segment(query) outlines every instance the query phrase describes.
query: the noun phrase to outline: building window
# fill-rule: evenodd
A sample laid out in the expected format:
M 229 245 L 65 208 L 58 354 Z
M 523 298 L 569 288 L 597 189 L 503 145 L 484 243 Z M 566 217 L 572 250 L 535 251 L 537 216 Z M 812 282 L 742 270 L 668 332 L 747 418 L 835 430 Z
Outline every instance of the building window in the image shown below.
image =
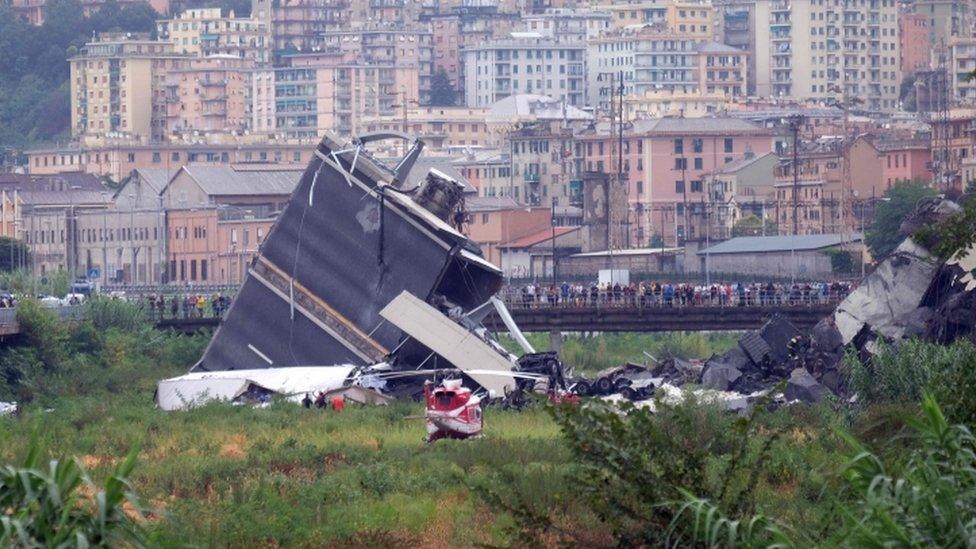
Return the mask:
M 697 158 L 694 158 L 694 169 L 699 170 L 703 169 L 703 159 L 699 157 L 695 157 Z
M 702 192 L 702 181 L 700 180 L 692 180 L 691 183 L 691 191 L 694 192 Z
M 728 153 L 732 153 L 733 151 L 733 138 L 729 137 L 724 139 L 724 152 Z
M 675 139 L 674 140 L 674 153 L 677 154 L 683 154 L 683 139 L 681 138 L 677 138 Z
M 152 155 L 152 161 L 153 163 L 157 163 L 161 162 L 161 153 L 157 152 L 153 152 Z
M 685 158 L 675 158 L 675 170 L 682 170 L 687 169 L 687 159 Z
M 201 281 L 208 281 L 208 262 L 205 258 L 200 261 Z
M 683 180 L 679 180 L 675 182 L 675 192 L 678 193 L 684 193 L 685 187 L 684 181 Z
M 190 279 L 194 281 L 196 281 L 197 277 L 197 260 L 194 259 L 190 261 Z
M 693 139 L 693 152 L 698 153 L 704 152 L 703 151 L 703 139 L 701 138 L 697 138 Z

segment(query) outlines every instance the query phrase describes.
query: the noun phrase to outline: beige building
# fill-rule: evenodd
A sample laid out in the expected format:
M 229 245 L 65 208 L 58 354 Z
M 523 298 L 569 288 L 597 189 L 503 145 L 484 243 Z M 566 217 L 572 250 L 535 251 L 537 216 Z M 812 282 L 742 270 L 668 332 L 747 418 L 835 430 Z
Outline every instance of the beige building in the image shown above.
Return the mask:
M 862 108 L 879 111 L 897 111 L 901 78 L 899 44 L 898 8 L 896 0 L 757 0 L 755 6 L 755 38 L 756 94 L 765 97 L 783 97 L 849 101 L 859 100 Z
M 634 0 L 622 2 L 602 2 L 592 7 L 597 10 L 610 13 L 614 25 L 618 28 L 647 25 L 654 25 L 665 26 L 667 19 L 667 7 L 669 3 L 667 0 Z
M 168 134 L 192 132 L 219 132 L 242 131 L 247 128 L 249 121 L 247 103 L 250 84 L 246 79 L 252 74 L 249 70 L 253 64 L 252 60 L 226 55 L 187 59 L 182 68 L 171 70 L 166 74 L 166 100 L 165 127 Z
M 257 63 L 266 63 L 270 61 L 270 47 L 266 23 L 251 18 L 235 18 L 232 10 L 228 17 L 222 17 L 221 8 L 187 9 L 172 19 L 158 20 L 156 24 L 157 34 L 160 40 L 172 42 L 176 53 L 205 56 L 216 55 L 229 55 L 240 58 L 249 59 Z
M 500 136 L 489 131 L 486 119 L 488 109 L 463 107 L 414 107 L 405 112 L 376 116 L 363 117 L 363 128 L 366 132 L 389 131 L 402 131 L 423 138 L 426 148 L 436 150 L 452 147 L 497 147 L 500 143 Z
M 428 27 L 408 28 L 388 23 L 374 23 L 350 30 L 337 30 L 323 34 L 322 49 L 339 51 L 345 54 L 351 54 L 365 64 L 409 68 L 416 68 L 417 72 L 416 92 L 410 91 L 411 95 L 418 97 L 421 104 L 427 104 L 429 100 L 434 57 L 433 33 Z
M 165 111 L 165 76 L 167 71 L 180 67 L 184 58 L 175 54 L 171 43 L 150 40 L 148 35 L 104 33 L 96 40 L 87 44 L 78 55 L 70 59 L 71 113 L 72 136 L 76 138 L 121 134 L 145 140 L 161 138 L 165 132 L 162 115 Z
M 695 118 L 711 115 L 722 110 L 727 103 L 728 97 L 723 93 L 677 93 L 649 91 L 642 95 L 629 95 L 624 98 L 624 116 L 626 120 L 653 118 L 658 118 L 666 116 L 682 116 L 688 118 Z
M 389 116 L 401 111 L 404 103 L 409 106 L 419 104 L 419 75 L 417 66 L 386 64 L 366 64 L 348 54 L 314 53 L 289 57 L 290 67 L 275 69 L 275 128 L 278 135 L 301 138 L 316 137 L 329 130 L 345 136 L 363 133 L 365 117 Z
M 715 10 L 710 0 L 674 0 L 668 4 L 666 14 L 666 23 L 669 31 L 704 41 L 714 40 L 715 35 L 714 21 L 716 17 Z

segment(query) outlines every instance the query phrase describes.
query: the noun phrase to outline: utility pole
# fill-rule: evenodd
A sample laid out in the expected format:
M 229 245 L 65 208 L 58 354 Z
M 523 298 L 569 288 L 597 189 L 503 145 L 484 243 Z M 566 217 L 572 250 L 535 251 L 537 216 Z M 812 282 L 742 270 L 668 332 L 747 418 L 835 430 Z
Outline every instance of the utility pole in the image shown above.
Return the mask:
M 802 115 L 794 115 L 789 117 L 789 124 L 792 134 L 792 163 L 793 185 L 793 235 L 799 235 L 798 211 L 799 209 L 799 190 L 798 163 L 799 159 L 798 148 L 799 144 L 798 137 L 800 126 L 802 122 Z
M 557 282 L 556 259 L 556 223 L 555 210 L 557 202 L 556 197 L 552 197 L 551 212 L 551 235 L 552 273 L 552 286 L 555 292 Z

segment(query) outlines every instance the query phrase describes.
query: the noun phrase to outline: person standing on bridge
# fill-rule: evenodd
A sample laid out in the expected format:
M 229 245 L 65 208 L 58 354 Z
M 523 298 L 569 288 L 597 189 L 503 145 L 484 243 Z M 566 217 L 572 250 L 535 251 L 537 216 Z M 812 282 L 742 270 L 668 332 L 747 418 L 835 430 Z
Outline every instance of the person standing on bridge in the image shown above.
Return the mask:
M 179 309 L 179 303 L 178 298 L 175 294 L 172 298 L 170 308 L 172 319 L 176 319 Z

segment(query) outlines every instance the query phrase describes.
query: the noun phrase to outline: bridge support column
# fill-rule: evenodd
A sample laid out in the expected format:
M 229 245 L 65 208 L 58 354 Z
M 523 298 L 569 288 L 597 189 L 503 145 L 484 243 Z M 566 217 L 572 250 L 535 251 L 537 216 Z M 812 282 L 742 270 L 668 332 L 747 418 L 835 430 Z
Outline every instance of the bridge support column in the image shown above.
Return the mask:
M 561 353 L 563 338 L 562 334 L 560 330 L 555 328 L 549 330 L 549 344 L 550 350 L 556 352 L 557 354 Z

